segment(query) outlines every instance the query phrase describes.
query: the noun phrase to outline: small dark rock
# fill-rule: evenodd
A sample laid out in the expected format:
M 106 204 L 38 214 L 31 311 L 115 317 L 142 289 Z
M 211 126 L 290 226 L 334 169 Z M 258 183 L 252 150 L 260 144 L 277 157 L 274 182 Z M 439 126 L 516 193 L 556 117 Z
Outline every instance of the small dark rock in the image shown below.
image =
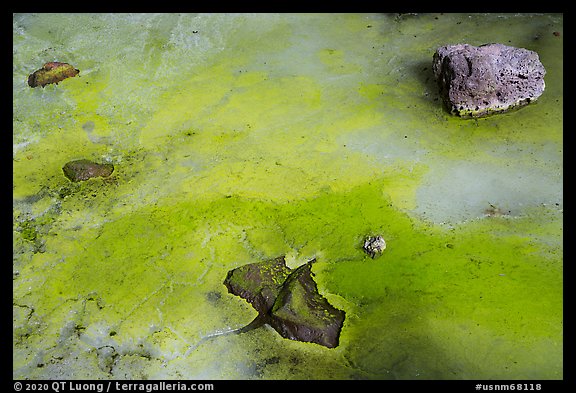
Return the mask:
M 477 47 L 467 44 L 449 45 L 438 48 L 433 57 L 433 70 L 444 102 L 451 113 L 466 118 L 474 118 L 502 112 L 526 105 L 536 100 L 543 92 L 545 87 L 544 78 L 546 72 L 540 61 L 537 53 L 526 49 L 507 46 L 502 44 L 494 43 Z
M 111 175 L 114 170 L 114 166 L 111 164 L 99 164 L 82 158 L 81 160 L 77 160 L 66 163 L 62 169 L 66 177 L 73 182 L 84 181 L 94 177 L 107 177 Z

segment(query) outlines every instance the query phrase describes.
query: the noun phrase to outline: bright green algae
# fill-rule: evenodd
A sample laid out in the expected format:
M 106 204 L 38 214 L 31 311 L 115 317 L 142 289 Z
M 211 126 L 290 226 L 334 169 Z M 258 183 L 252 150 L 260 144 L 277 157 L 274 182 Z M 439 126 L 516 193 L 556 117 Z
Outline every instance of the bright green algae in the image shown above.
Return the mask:
M 166 346 L 181 357 L 200 335 L 248 323 L 254 316 L 243 303 L 227 293 L 221 282 L 229 268 L 284 253 L 301 262 L 317 254 L 315 269 L 320 290 L 338 298 L 332 303 L 348 311 L 339 348 L 325 354 L 321 348 L 307 348 L 303 354 L 290 354 L 304 363 L 309 350 L 335 364 L 323 374 L 307 374 L 304 366 L 294 377 L 441 378 L 493 376 L 496 364 L 499 377 L 537 377 L 555 371 L 559 360 L 543 369 L 531 369 L 536 353 L 556 341 L 557 349 L 545 351 L 551 362 L 562 352 L 557 340 L 561 335 L 561 269 L 556 256 L 536 246 L 529 230 L 536 224 L 533 219 L 486 218 L 473 224 L 474 229 L 434 230 L 396 211 L 382 194 L 383 184 L 361 186 L 348 193 L 325 193 L 312 199 L 282 205 L 231 197 L 148 208 L 104 225 L 96 236 L 78 240 L 82 252 L 56 263 L 46 263 L 47 253 L 37 255 L 20 274 L 28 277 L 27 269 L 46 271 L 43 281 L 34 286 L 45 295 L 34 303 L 34 310 L 50 310 L 34 312 L 42 327 L 36 339 L 48 347 L 62 345 L 63 327 L 53 320 L 54 313 L 62 315 L 87 351 L 90 347 L 114 346 L 119 353 L 129 355 L 141 350 L 150 367 L 168 357 Z M 276 350 L 298 347 L 296 343 L 284 342 L 264 330 L 221 341 L 246 347 L 246 354 L 219 362 L 224 374 L 245 361 L 264 362 L 250 356 L 264 341 Z M 390 244 L 384 255 L 374 261 L 361 250 L 362 233 L 383 233 Z M 199 371 L 213 366 L 195 364 L 196 355 L 211 353 L 208 345 L 179 360 Z M 257 250 L 261 240 L 251 234 L 268 233 L 270 254 Z M 15 294 L 23 302 L 34 296 L 23 287 L 15 287 Z M 262 377 L 287 378 L 279 369 L 273 372 L 265 367 Z M 492 234 L 501 227 L 514 235 Z M 192 219 L 200 216 L 210 223 L 209 227 Z M 223 228 L 222 235 L 212 238 L 215 228 Z M 74 315 L 64 313 L 71 305 Z M 171 334 L 172 340 L 159 338 Z M 30 319 L 22 328 L 31 326 Z
M 145 35 L 134 36 L 122 62 L 107 51 L 99 61 L 70 52 L 63 59 L 81 70 L 81 76 L 38 91 L 17 89 L 25 83 L 24 56 L 42 48 L 42 23 L 16 24 L 17 46 L 15 65 L 14 242 L 14 378 L 373 378 L 377 379 L 452 378 L 562 378 L 562 223 L 561 202 L 562 98 L 560 41 L 550 32 L 561 27 L 557 16 L 506 18 L 451 16 L 467 26 L 471 45 L 495 40 L 504 28 L 514 42 L 538 51 L 547 70 L 547 90 L 537 103 L 510 114 L 468 122 L 446 115 L 435 100 L 435 85 L 421 76 L 436 46 L 454 40 L 452 23 L 438 25 L 434 15 L 400 17 L 344 14 L 330 18 L 320 15 L 272 16 L 263 21 L 256 16 L 125 16 L 149 27 Z M 286 254 L 291 269 L 315 257 L 313 270 L 320 293 L 347 315 L 337 349 L 281 339 L 272 329 L 260 329 L 241 335 L 221 336 L 194 347 L 203 337 L 243 326 L 255 318 L 255 311 L 243 300 L 229 294 L 222 283 L 229 269 Z M 544 182 L 550 193 L 536 189 L 506 216 L 484 216 L 488 205 L 520 198 L 489 200 L 461 211 L 455 201 L 440 216 L 453 224 L 440 223 L 429 202 L 436 183 L 458 194 L 467 184 L 453 168 L 464 168 L 482 184 L 518 182 L 516 173 Z M 93 26 L 86 40 L 76 39 L 72 20 L 49 14 L 39 21 L 58 20 L 56 47 L 84 48 L 107 22 L 118 31 L 108 37 L 111 44 L 122 48 L 123 19 L 104 15 L 76 23 Z M 70 184 L 61 172 L 63 163 L 79 157 L 114 162 L 113 178 Z M 383 234 L 389 248 L 374 261 L 362 251 L 364 235 Z M 531 42 L 524 36 L 527 19 L 544 35 Z M 210 34 L 211 17 L 219 21 L 220 34 Z M 403 57 L 387 50 L 402 47 L 411 56 Z M 32 117 L 25 112 L 40 101 Z M 189 43 L 199 56 L 189 57 Z

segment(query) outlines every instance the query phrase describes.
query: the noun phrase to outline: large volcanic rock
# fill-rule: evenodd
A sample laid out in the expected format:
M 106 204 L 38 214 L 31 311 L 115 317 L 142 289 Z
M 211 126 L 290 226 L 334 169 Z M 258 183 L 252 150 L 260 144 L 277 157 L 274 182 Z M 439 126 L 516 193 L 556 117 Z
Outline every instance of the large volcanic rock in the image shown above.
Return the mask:
M 546 72 L 536 52 L 495 43 L 477 47 L 467 44 L 449 45 L 438 48 L 433 57 L 433 71 L 440 89 L 440 93 L 449 111 L 462 117 L 479 117 L 501 112 L 526 105 L 535 100 L 543 93 L 545 87 L 544 76 Z

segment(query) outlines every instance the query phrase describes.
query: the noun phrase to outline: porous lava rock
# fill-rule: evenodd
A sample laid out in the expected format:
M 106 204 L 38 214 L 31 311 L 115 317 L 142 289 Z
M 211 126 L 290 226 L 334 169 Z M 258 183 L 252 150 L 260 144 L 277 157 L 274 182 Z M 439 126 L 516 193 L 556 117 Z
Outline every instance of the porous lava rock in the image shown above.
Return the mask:
M 522 48 L 518 48 L 497 43 L 492 43 L 476 47 L 468 44 L 447 45 L 438 48 L 433 56 L 433 71 L 440 90 L 440 94 L 448 110 L 453 114 L 466 118 L 475 118 L 503 112 L 526 105 L 536 100 L 544 92 L 545 86 L 544 77 L 546 72 L 536 52 Z
M 382 254 L 382 253 L 386 248 L 386 243 L 383 237 L 378 235 L 379 236 L 370 236 L 366 238 L 364 244 L 363 248 L 366 253 L 373 259 Z

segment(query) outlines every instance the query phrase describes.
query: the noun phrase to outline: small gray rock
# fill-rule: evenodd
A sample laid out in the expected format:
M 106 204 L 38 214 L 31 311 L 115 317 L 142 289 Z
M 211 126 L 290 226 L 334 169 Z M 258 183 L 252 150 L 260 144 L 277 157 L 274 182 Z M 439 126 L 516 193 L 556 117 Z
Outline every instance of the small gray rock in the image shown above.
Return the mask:
M 370 236 L 365 239 L 363 248 L 366 253 L 373 259 L 381 254 L 386 248 L 386 242 L 382 236 Z
M 478 47 L 466 44 L 462 44 L 443 46 L 437 49 L 433 57 L 433 71 L 439 87 L 441 96 L 449 111 L 464 118 L 479 117 L 502 112 L 526 105 L 536 100 L 543 92 L 545 88 L 544 77 L 546 72 L 536 52 L 525 49 L 496 43 L 482 45 Z

